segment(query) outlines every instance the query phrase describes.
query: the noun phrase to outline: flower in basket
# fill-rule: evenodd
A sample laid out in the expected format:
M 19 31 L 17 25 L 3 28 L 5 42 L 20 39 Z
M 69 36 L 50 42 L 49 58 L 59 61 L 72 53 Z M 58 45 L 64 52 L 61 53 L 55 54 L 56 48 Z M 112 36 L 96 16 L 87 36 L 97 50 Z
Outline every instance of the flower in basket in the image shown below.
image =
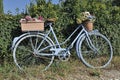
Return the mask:
M 39 15 L 38 20 L 44 21 L 44 19 L 41 15 L 40 17 Z
M 96 21 L 95 20 L 95 16 L 94 16 L 88 12 L 83 12 L 79 14 L 78 13 L 77 23 L 79 24 L 83 22 L 84 21 L 88 20 L 92 22 Z
M 32 18 L 32 21 L 37 21 L 39 19 L 35 18 Z
M 26 22 L 26 19 L 22 18 L 20 20 L 20 24 L 22 22 Z
M 38 18 L 40 17 L 36 18 L 33 18 L 32 21 L 40 22 L 44 21 L 44 18 L 42 17 Z
M 25 16 L 26 21 L 32 21 L 33 20 L 31 16 Z
M 25 16 L 25 18 L 23 18 L 20 20 L 20 24 L 22 22 L 31 22 L 31 21 L 35 22 L 39 22 L 44 21 L 44 18 L 41 16 L 40 16 L 37 18 L 33 18 L 30 16 Z

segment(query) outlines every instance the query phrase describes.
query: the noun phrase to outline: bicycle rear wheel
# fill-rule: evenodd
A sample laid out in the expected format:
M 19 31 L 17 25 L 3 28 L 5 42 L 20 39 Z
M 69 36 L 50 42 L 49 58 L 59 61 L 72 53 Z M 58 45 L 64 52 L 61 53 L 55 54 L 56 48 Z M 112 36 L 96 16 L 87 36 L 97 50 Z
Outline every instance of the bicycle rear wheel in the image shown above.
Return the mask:
M 50 47 L 53 45 L 50 40 L 39 34 L 30 34 L 28 35 L 27 35 L 22 38 L 17 42 L 13 51 L 13 56 L 15 64 L 20 68 L 18 69 L 20 69 L 27 72 L 35 72 L 36 70 L 39 71 L 48 69 L 48 68 L 52 63 L 54 59 L 53 52 L 49 50 L 53 47 Z M 46 55 L 41 55 L 41 54 L 45 54 Z M 40 50 L 42 49 L 42 51 L 38 51 Z
M 78 40 L 76 48 L 77 50 L 77 54 L 78 56 L 82 61 L 85 65 L 91 68 L 105 68 L 111 61 L 113 56 L 113 52 L 111 44 L 109 40 L 103 35 L 99 33 L 98 33 L 93 32 L 89 33 L 89 36 L 91 41 L 94 46 L 94 48 L 92 48 L 93 46 L 92 47 L 86 36 L 84 34 L 82 38 Z

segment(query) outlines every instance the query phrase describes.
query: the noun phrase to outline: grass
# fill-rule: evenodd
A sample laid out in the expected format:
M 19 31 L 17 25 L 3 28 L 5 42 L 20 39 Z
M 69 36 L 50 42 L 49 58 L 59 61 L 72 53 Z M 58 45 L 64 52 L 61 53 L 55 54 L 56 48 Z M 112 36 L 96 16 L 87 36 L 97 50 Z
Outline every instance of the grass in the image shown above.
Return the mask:
M 113 69 L 120 70 L 120 56 L 113 56 L 113 58 L 111 62 L 110 67 L 109 69 Z
M 51 66 L 48 70 L 43 72 L 39 71 L 33 71 L 28 73 L 24 73 L 19 70 L 15 65 L 16 64 L 12 63 L 5 62 L 3 66 L 2 64 L 0 67 L 0 80 L 59 80 L 57 79 L 62 80 L 69 80 L 69 78 L 71 78 L 71 79 L 70 80 L 75 80 L 73 79 L 72 78 L 79 78 L 80 76 L 84 76 L 88 75 L 89 76 L 100 77 L 100 76 L 102 73 L 103 75 L 102 70 L 104 70 L 104 69 L 95 69 L 88 68 L 82 64 L 82 62 L 77 59 L 72 59 L 72 57 L 69 61 L 65 62 L 56 62 L 53 64 Z M 112 69 L 116 70 L 120 70 L 120 56 L 116 56 L 114 57 L 113 58 L 111 64 L 106 68 L 105 69 L 106 70 L 110 70 Z

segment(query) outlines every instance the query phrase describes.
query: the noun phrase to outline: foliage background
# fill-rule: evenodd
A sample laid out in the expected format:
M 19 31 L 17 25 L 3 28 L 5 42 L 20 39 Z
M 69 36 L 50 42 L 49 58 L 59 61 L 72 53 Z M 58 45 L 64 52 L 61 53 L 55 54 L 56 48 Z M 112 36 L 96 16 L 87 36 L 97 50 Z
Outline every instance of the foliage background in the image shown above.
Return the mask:
M 77 18 L 80 17 L 79 14 L 84 11 L 87 11 L 95 13 L 96 19 L 94 28 L 99 30 L 102 33 L 108 37 L 112 44 L 114 52 L 114 55 L 119 55 L 120 57 L 120 31 L 120 4 L 119 4 L 115 2 L 117 0 L 112 1 L 100 0 L 68 0 L 60 1 L 60 3 L 58 4 L 52 4 L 51 0 L 47 0 L 49 1 L 47 2 L 44 0 L 36 0 L 36 3 L 31 2 L 28 6 L 25 12 L 33 17 L 42 16 L 46 19 L 47 18 L 52 18 L 54 17 L 58 20 L 55 22 L 54 29 L 57 34 L 59 42 L 60 41 L 64 40 L 70 33 L 72 31 L 76 28 L 77 22 Z M 21 13 L 16 15 L 6 14 L 0 14 L 0 61 L 3 62 L 7 60 L 8 61 L 12 60 L 12 53 L 10 49 L 13 38 L 22 34 L 21 30 L 20 29 L 20 24 L 19 22 L 20 18 L 24 17 L 26 15 Z

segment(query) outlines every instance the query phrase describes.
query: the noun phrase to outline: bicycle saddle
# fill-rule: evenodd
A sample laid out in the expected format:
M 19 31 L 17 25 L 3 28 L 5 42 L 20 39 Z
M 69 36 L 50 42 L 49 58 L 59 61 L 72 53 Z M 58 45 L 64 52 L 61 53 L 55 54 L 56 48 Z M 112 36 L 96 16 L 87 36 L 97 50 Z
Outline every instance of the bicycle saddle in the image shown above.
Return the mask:
M 45 20 L 47 21 L 45 22 L 51 22 L 52 23 L 56 21 L 56 18 L 49 18 Z

